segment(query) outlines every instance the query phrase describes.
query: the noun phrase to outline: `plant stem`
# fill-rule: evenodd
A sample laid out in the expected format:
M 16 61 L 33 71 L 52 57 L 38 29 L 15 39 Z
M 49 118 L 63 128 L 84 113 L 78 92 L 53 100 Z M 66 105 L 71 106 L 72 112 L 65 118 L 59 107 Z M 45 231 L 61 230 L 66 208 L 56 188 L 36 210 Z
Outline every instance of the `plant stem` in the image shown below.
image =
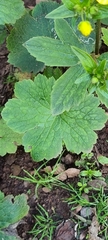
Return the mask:
M 99 20 L 97 20 L 96 27 L 96 36 L 95 49 L 95 55 L 98 55 L 99 53 L 100 37 L 101 31 L 101 21 Z

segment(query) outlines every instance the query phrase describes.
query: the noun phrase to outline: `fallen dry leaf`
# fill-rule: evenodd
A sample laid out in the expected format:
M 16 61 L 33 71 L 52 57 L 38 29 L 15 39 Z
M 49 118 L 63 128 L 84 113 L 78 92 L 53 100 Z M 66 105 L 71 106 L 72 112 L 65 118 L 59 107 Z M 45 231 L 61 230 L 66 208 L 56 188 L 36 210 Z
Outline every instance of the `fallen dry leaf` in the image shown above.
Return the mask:
M 93 179 L 95 180 L 90 180 L 88 183 L 88 185 L 94 188 L 101 189 L 102 187 L 106 187 L 107 185 L 105 181 L 98 179 Z
M 75 162 L 74 157 L 70 154 L 68 154 L 64 157 L 62 157 L 62 162 L 63 162 L 68 165 L 74 162 Z
M 61 181 L 65 181 L 67 178 L 67 176 L 65 172 L 60 173 L 58 176 L 57 174 L 57 179 Z
M 99 225 L 96 215 L 96 211 L 94 208 L 95 215 L 93 216 L 91 224 L 89 228 L 89 236 L 88 240 L 105 240 L 99 237 L 98 236 L 98 232 L 100 228 L 99 229 Z
M 69 218 L 68 220 L 67 220 L 64 222 L 63 222 L 57 227 L 55 235 L 56 235 L 55 240 L 70 240 L 75 239 L 74 224 Z
M 54 174 L 55 175 L 57 175 L 65 171 L 65 167 L 64 164 L 59 163 L 59 164 L 56 165 L 56 168 L 54 165 L 53 170 L 55 169 Z
M 42 188 L 43 192 L 47 193 L 51 192 L 51 189 L 47 188 L 48 187 L 44 187 Z
M 51 166 L 46 166 L 45 168 L 40 171 L 45 171 L 43 172 L 48 173 L 52 171 L 52 170 Z
M 75 168 L 70 168 L 66 170 L 65 171 L 65 172 L 68 178 L 72 178 L 78 176 L 80 172 L 80 170 Z

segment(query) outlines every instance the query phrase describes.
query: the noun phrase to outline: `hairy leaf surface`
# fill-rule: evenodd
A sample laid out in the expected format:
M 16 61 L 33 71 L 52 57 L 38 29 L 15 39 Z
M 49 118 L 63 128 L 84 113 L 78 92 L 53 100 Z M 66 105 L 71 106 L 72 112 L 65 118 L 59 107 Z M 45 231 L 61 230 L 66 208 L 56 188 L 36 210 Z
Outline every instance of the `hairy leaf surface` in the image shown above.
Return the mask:
M 25 47 L 27 48 L 28 52 L 38 60 L 43 62 L 47 65 L 54 66 L 73 66 L 77 64 L 78 63 L 78 59 L 77 58 L 73 53 L 70 46 L 68 44 L 64 43 L 57 39 L 55 39 L 55 40 L 48 37 L 33 37 L 24 44 Z
M 0 155 L 3 156 L 7 153 L 15 153 L 17 149 L 17 146 L 22 144 L 22 136 L 19 134 L 12 131 L 1 118 L 0 121 Z
M 70 47 L 72 48 L 72 50 L 79 59 L 81 63 L 84 68 L 88 73 L 92 73 L 93 71 L 97 66 L 95 60 L 90 56 L 92 55 L 90 55 L 86 52 L 74 46 Z
M 18 18 L 19 18 L 23 15 L 26 10 L 25 10 L 23 1 L 21 0 L 0 0 L 0 25 L 9 24 L 14 24 Z
M 53 89 L 51 97 L 51 100 L 52 114 L 56 115 L 60 114 L 66 110 L 69 111 L 70 108 L 77 105 L 80 102 L 84 99 L 86 92 L 87 87 L 89 83 L 89 75 L 86 73 L 84 71 L 81 66 L 82 65 L 79 65 L 72 67 L 65 72 L 55 83 Z M 81 81 L 79 80 L 83 77 L 82 76 L 87 80 L 78 84 L 76 84 L 76 81 Z
M 21 240 L 18 236 L 18 238 L 12 235 L 8 235 L 10 234 L 7 232 L 0 231 L 0 239 L 5 240 Z
M 54 24 L 53 20 L 45 19 L 45 15 L 52 10 L 58 6 L 58 4 L 53 2 L 41 2 L 40 4 L 36 5 L 37 6 L 33 9 L 32 16 L 28 13 L 25 14 L 22 18 L 17 21 L 7 40 L 7 46 L 10 52 L 8 59 L 9 63 L 13 64 L 14 66 L 19 68 L 23 71 L 30 72 L 32 71 L 36 73 L 43 70 L 44 66 L 44 63 L 40 62 L 39 62 L 32 56 L 31 56 L 23 45 L 24 42 L 35 36 L 48 36 L 53 38 L 55 37 Z
M 84 97 L 78 101 L 78 97 L 76 92 L 76 99 L 70 110 L 66 111 L 66 110 L 61 114 L 57 116 L 53 116 L 51 112 L 51 92 L 55 82 L 53 77 L 48 79 L 44 76 L 39 74 L 35 79 L 34 82 L 30 80 L 23 80 L 22 82 L 16 83 L 15 92 L 16 98 L 9 100 L 2 112 L 2 116 L 5 120 L 10 128 L 14 129 L 13 130 L 24 134 L 23 139 L 23 143 L 25 150 L 30 152 L 34 160 L 39 161 L 43 159 L 50 159 L 58 156 L 61 152 L 62 148 L 62 144 L 66 143 L 65 144 L 67 149 L 77 153 L 90 151 L 96 142 L 97 136 L 94 130 L 101 129 L 108 118 L 105 113 L 101 108 L 98 108 L 99 102 L 97 98 L 91 95 L 84 94 Z
M 79 36 L 73 29 L 65 19 L 55 19 L 55 29 L 57 34 L 61 41 L 63 41 L 65 43 L 69 44 L 71 46 L 75 46 L 79 48 L 88 52 L 91 51 L 92 47 L 92 44 L 88 43 L 90 44 L 86 44 L 85 42 L 81 41 L 80 37 Z M 76 27 L 77 29 L 77 26 Z
M 65 18 L 74 17 L 75 15 L 76 14 L 72 11 L 66 8 L 65 5 L 63 5 L 59 7 L 46 15 L 46 18 L 58 19 Z
M 24 194 L 20 194 L 22 195 L 19 195 L 14 198 L 13 195 L 9 195 L 5 197 L 2 195 L 2 198 L 0 197 L 0 229 L 2 229 L 6 228 L 11 224 L 15 223 L 22 219 L 28 212 L 29 208 L 27 204 L 27 202 L 26 195 Z M 0 195 L 2 194 L 2 191 L 1 193 L 0 191 Z
M 108 29 L 102 28 L 102 32 L 103 34 L 102 38 L 105 44 L 108 46 Z

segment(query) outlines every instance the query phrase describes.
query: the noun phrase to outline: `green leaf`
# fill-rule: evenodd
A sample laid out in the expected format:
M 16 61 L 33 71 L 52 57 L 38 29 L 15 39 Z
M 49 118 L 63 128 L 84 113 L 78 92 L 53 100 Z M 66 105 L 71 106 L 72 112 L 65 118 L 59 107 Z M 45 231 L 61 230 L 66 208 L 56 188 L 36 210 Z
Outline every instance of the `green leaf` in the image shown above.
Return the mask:
M 3 110 L 1 115 L 5 118 L 9 126 L 17 132 L 23 133 L 29 129 L 31 129 L 38 125 L 43 126 L 44 124 L 48 119 L 50 115 L 50 96 L 53 84 L 54 84 L 54 78 L 48 79 L 44 76 L 39 74 L 35 79 L 34 82 L 31 80 L 24 80 L 15 84 L 15 95 L 18 99 L 15 98 L 10 100 L 6 103 L 6 107 Z M 44 117 L 42 117 L 42 112 L 44 113 Z
M 104 120 L 108 118 L 104 113 L 103 110 L 97 107 L 99 103 L 97 98 L 93 97 L 93 95 L 87 96 L 89 95 L 86 95 L 84 100 L 74 107 L 68 112 L 63 113 L 61 116 L 63 120 L 62 127 L 63 135 L 63 139 L 66 146 L 68 150 L 79 154 L 81 152 L 90 152 L 93 146 L 93 143 L 96 143 L 97 136 L 96 135 L 93 131 L 94 130 L 103 128 L 102 127 L 102 122 L 106 121 L 107 120 Z M 99 116 L 99 120 L 98 122 L 98 118 Z
M 34 82 L 31 80 L 24 80 L 15 84 L 15 92 L 16 98 L 10 100 L 6 103 L 5 107 L 2 112 L 2 116 L 6 121 L 9 127 L 10 127 L 15 131 L 24 133 L 23 142 L 26 151 L 30 151 L 32 156 L 34 160 L 39 161 L 45 158 L 49 160 L 50 159 L 57 156 L 61 152 L 62 148 L 62 143 L 64 143 L 69 151 L 72 151 L 77 153 L 84 152 L 89 152 L 93 146 L 96 142 L 97 136 L 93 131 L 101 129 L 108 118 L 103 109 L 98 108 L 99 102 L 97 98 L 92 95 L 88 95 L 83 98 L 78 104 L 77 100 L 76 103 L 67 113 L 66 111 L 58 116 L 53 116 L 51 113 L 51 94 L 54 83 L 54 78 L 48 79 L 44 76 L 39 74 L 35 79 Z
M 106 19 L 102 19 L 101 22 L 102 24 L 107 25 L 108 25 L 108 18 L 104 18 Z
M 72 48 L 72 50 L 74 53 L 79 59 L 84 68 L 88 73 L 92 73 L 95 68 L 97 67 L 96 63 L 90 55 L 86 52 L 74 46 L 70 47 Z
M 7 32 L 4 26 L 2 25 L 0 25 L 0 44 L 3 44 L 7 36 Z
M 55 29 L 57 34 L 61 41 L 70 45 L 71 47 L 72 45 L 77 47 L 81 49 L 86 51 L 87 52 L 91 52 L 93 48 L 93 44 L 88 42 L 87 38 L 86 41 L 83 42 L 81 39 L 81 38 L 76 31 L 78 23 L 75 22 L 75 30 L 74 27 L 73 28 L 72 24 L 71 22 L 69 26 L 69 24 L 66 20 L 62 19 L 56 19 L 55 22 Z
M 59 7 L 48 14 L 47 13 L 46 18 L 58 19 L 57 18 L 59 19 L 62 18 L 67 18 L 76 16 L 74 15 L 76 14 L 72 11 L 71 11 L 64 6 L 66 5 L 63 5 Z
M 9 235 L 9 233 L 5 231 L 6 232 L 0 231 L 0 239 L 3 240 L 20 240 L 20 238 L 18 238 L 12 235 Z
M 6 228 L 11 224 L 13 224 L 17 222 L 22 219 L 25 215 L 27 215 L 29 208 L 27 204 L 27 202 L 26 195 L 24 194 L 20 194 L 22 195 L 19 195 L 14 198 L 13 195 L 8 195 L 5 197 L 1 199 L 0 200 L 0 229 L 2 229 Z M 2 193 L 3 192 L 0 192 L 0 196 Z
M 44 63 L 40 62 L 37 61 L 34 57 L 29 54 L 27 50 L 23 47 L 23 43 L 31 38 L 35 36 L 48 36 L 53 38 L 55 37 L 54 24 L 53 20 L 45 19 L 45 15 L 50 11 L 54 9 L 58 6 L 58 4 L 53 2 L 41 2 L 40 4 L 36 5 L 37 6 L 33 9 L 32 16 L 28 13 L 25 14 L 22 18 L 17 21 L 7 40 L 7 46 L 10 52 L 9 56 L 8 57 L 8 62 L 16 67 L 20 68 L 23 71 L 36 73 L 43 70 L 44 66 Z
M 108 46 L 108 29 L 102 28 L 102 32 L 103 34 L 102 38 L 105 44 Z
M 51 97 L 51 101 L 52 113 L 53 115 L 57 115 L 60 114 L 66 110 L 67 111 L 69 111 L 71 107 L 75 106 L 84 99 L 86 92 L 86 90 L 89 84 L 89 76 L 86 72 L 86 76 L 85 77 L 87 81 L 79 84 L 76 84 L 76 81 L 82 78 L 84 71 L 81 66 L 82 65 L 78 65 L 74 67 L 72 67 L 65 72 L 55 83 L 53 89 Z
M 46 37 L 34 37 L 27 41 L 24 45 L 27 49 L 30 54 L 35 57 L 38 61 L 42 61 L 43 62 L 47 65 L 54 66 L 73 66 L 77 64 L 78 62 L 77 58 L 76 57 L 73 53 L 70 46 L 69 45 L 64 43 L 57 39 L 54 40 L 54 39 Z
M 98 60 L 101 61 L 106 60 L 106 66 L 105 66 L 107 70 L 108 66 L 108 52 L 104 52 L 106 53 L 102 53 L 99 57 Z
M 56 19 L 55 22 L 55 29 L 57 34 L 61 41 L 63 41 L 63 42 L 68 44 L 72 46 L 72 45 L 76 45 L 75 46 L 80 48 L 84 48 L 84 43 L 83 45 L 81 41 L 80 41 L 75 33 L 66 20 L 62 19 Z
M 108 158 L 104 156 L 100 155 L 98 158 L 98 162 L 103 165 L 108 164 Z
M 104 89 L 103 87 L 97 87 L 96 92 L 98 96 L 99 100 L 100 98 L 101 103 L 105 104 L 106 107 L 108 107 L 108 89 Z M 108 81 L 107 80 L 107 82 L 108 82 Z
M 74 6 L 75 5 L 77 4 L 77 0 L 76 3 L 73 2 L 75 1 L 67 0 L 62 0 L 63 4 L 68 8 L 66 9 L 72 10 Z
M 108 5 L 104 5 L 98 4 L 98 9 L 97 14 L 93 17 L 96 19 L 100 19 L 98 20 L 103 19 L 108 17 Z
M 3 156 L 7 153 L 15 153 L 17 149 L 17 146 L 22 144 L 22 136 L 19 134 L 12 131 L 1 118 L 0 121 L 0 155 Z
M 9 24 L 14 24 L 16 21 L 18 19 L 23 15 L 26 10 L 25 10 L 23 1 L 21 0 L 0 0 L 0 25 Z

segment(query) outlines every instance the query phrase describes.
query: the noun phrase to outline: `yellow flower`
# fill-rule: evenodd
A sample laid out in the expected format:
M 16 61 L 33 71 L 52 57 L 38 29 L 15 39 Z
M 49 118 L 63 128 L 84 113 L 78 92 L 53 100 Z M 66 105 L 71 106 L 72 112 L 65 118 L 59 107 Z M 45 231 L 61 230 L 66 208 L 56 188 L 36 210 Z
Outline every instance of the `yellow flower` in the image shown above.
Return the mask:
M 108 0 L 96 0 L 99 4 L 106 5 L 108 5 Z
M 78 30 L 85 36 L 89 36 L 91 32 L 93 29 L 90 22 L 88 21 L 81 21 L 78 26 Z

